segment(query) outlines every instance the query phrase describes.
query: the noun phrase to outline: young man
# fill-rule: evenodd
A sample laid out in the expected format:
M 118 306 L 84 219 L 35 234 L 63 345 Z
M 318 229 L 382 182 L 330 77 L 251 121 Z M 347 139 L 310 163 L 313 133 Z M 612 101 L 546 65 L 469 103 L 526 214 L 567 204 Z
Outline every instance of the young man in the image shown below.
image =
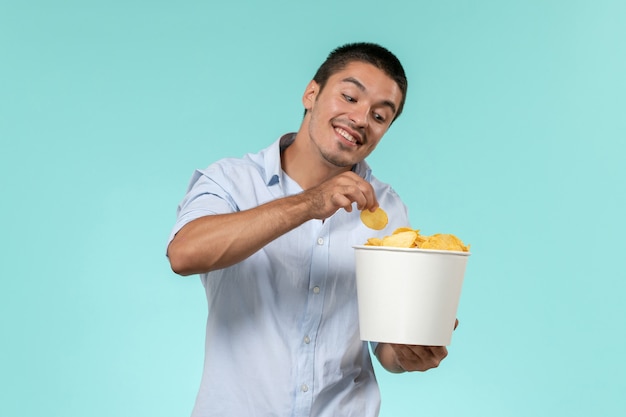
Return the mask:
M 378 416 L 380 398 L 367 343 L 359 340 L 353 245 L 362 244 L 374 233 L 360 222 L 359 211 L 382 207 L 389 213 L 390 223 L 381 233 L 390 234 L 395 228 L 410 225 L 406 208 L 392 188 L 376 179 L 365 161 L 403 108 L 408 84 L 401 64 L 391 52 L 373 43 L 346 44 L 332 52 L 303 92 L 304 117 L 299 132 L 285 135 L 265 150 L 239 159 L 224 159 L 193 175 L 188 192 L 178 207 L 178 218 L 169 240 L 168 255 L 173 270 L 180 275 L 200 274 L 205 289 L 209 308 L 206 331 L 205 366 L 193 416 Z M 409 346 L 382 343 L 371 345 L 381 365 L 392 372 L 423 371 L 437 366 L 447 354 L 446 347 Z

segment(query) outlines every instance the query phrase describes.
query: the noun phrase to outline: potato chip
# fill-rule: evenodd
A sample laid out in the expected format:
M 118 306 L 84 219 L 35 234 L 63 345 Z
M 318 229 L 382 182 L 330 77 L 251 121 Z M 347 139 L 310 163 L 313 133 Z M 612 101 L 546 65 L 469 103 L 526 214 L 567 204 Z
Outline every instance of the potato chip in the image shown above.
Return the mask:
M 361 221 L 368 227 L 375 230 L 381 230 L 387 225 L 388 221 L 388 217 L 385 211 L 379 207 L 373 213 L 369 210 L 362 210 L 360 214 Z
M 382 244 L 383 242 L 381 238 L 373 237 L 371 238 L 369 238 L 365 244 L 365 245 L 370 246 L 382 246 Z
M 468 252 L 469 248 L 465 246 L 461 240 L 455 236 L 450 234 L 434 234 L 433 236 L 427 237 L 425 241 L 420 243 L 418 246 L 422 249 L 452 250 L 453 251 L 464 251 Z
M 410 230 L 412 231 L 405 231 L 394 234 L 387 236 L 382 239 L 382 246 L 388 246 L 408 248 L 415 246 L 415 240 L 417 237 L 417 232 Z

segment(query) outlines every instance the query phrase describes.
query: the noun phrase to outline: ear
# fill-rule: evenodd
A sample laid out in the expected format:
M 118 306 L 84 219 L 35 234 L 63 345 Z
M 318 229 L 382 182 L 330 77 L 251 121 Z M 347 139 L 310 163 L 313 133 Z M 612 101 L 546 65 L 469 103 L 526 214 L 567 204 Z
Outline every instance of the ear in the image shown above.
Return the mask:
M 320 89 L 318 84 L 312 79 L 307 86 L 303 95 L 302 100 L 305 109 L 310 110 L 313 106 L 315 102 Z

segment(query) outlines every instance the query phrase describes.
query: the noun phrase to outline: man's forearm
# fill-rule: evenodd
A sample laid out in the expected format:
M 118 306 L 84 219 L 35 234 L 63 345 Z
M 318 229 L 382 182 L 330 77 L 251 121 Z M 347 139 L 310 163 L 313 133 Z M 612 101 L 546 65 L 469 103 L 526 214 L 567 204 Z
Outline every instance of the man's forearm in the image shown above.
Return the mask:
M 311 219 L 306 199 L 302 194 L 276 200 L 248 210 L 233 213 L 201 217 L 185 225 L 176 235 L 168 247 L 168 255 L 173 271 L 181 275 L 190 275 L 228 267 L 248 257 L 275 239 Z

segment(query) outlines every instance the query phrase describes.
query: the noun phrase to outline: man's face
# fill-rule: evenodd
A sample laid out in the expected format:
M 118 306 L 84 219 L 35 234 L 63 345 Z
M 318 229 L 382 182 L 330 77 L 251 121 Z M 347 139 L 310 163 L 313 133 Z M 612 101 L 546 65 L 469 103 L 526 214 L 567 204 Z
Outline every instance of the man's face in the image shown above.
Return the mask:
M 350 167 L 366 158 L 375 148 L 393 120 L 402 100 L 402 93 L 396 82 L 381 70 L 368 63 L 355 61 L 330 77 L 323 89 L 314 81 L 309 84 L 303 98 L 303 104 L 307 110 L 308 124 L 308 134 L 313 146 L 317 149 L 324 160 L 335 167 Z

